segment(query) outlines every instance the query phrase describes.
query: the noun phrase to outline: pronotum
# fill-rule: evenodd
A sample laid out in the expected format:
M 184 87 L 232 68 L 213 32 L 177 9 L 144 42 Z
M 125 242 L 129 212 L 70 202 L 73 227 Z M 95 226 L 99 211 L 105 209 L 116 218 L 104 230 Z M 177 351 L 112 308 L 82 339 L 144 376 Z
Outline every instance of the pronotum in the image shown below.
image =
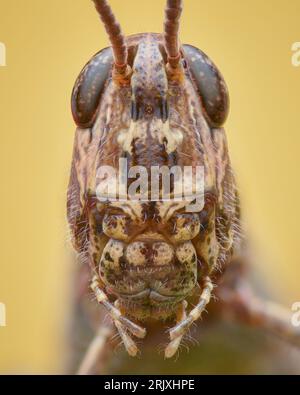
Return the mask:
M 97 53 L 88 63 L 78 77 L 72 95 L 72 113 L 77 126 L 70 182 L 68 192 L 68 218 L 75 248 L 91 268 L 91 287 L 98 303 L 105 307 L 128 353 L 136 357 L 138 350 L 135 339 L 147 337 L 147 324 L 154 321 L 162 322 L 167 326 L 169 339 L 165 349 L 165 357 L 170 358 L 175 355 L 183 338 L 192 324 L 198 320 L 214 295 L 222 308 L 238 313 L 238 317 L 251 324 L 257 324 L 299 343 L 299 332 L 290 325 L 288 312 L 272 303 L 259 300 L 248 285 L 242 270 L 235 268 L 234 259 L 242 248 L 239 214 L 239 199 L 229 157 L 224 127 L 229 108 L 228 92 L 223 77 L 208 56 L 192 45 L 180 45 L 179 32 L 182 0 L 167 0 L 163 34 L 139 34 L 125 38 L 106 0 L 93 0 L 109 37 L 111 46 Z M 118 160 L 126 158 L 129 167 L 140 166 L 150 171 L 151 166 L 203 167 L 204 171 L 204 205 L 199 212 L 186 212 L 186 201 L 124 199 L 103 201 L 97 197 L 97 170 L 102 166 L 110 166 L 118 171 Z M 110 337 L 110 332 L 102 332 L 103 336 Z

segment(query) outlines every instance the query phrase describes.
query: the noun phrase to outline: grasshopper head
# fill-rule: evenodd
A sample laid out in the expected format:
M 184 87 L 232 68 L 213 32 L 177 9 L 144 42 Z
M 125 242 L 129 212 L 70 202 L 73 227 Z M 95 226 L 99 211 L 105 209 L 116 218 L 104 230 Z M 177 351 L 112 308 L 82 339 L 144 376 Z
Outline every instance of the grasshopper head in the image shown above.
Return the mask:
M 87 256 L 88 260 L 97 271 L 109 291 L 124 298 L 134 298 L 146 303 L 170 304 L 182 300 L 194 290 L 198 279 L 214 272 L 218 265 L 225 262 L 232 249 L 237 219 L 236 190 L 229 160 L 225 135 L 222 126 L 228 114 L 229 102 L 226 85 L 216 66 L 202 51 L 190 45 L 181 45 L 178 37 L 181 0 L 167 1 L 165 29 L 163 34 L 140 34 L 125 38 L 106 1 L 93 0 L 111 40 L 111 47 L 98 52 L 87 64 L 77 79 L 72 96 L 72 110 L 77 129 L 68 199 L 68 216 L 76 248 Z M 162 179 L 158 185 L 158 199 L 153 199 L 152 167 L 176 168 L 181 170 L 184 179 L 188 179 L 185 173 L 185 167 L 191 168 L 191 174 L 195 175 L 197 167 L 203 168 L 203 204 L 196 213 L 189 213 L 182 201 L 166 201 L 161 197 Z M 107 188 L 115 187 L 115 196 L 107 195 L 106 201 L 99 199 L 99 189 L 103 182 Z M 171 177 L 168 185 L 170 196 L 174 197 L 178 179 Z M 143 173 L 147 186 L 137 185 L 134 176 Z M 128 198 L 130 187 L 135 187 L 135 199 Z M 126 169 L 120 169 L 120 160 L 126 160 Z M 113 171 L 99 173 L 104 167 Z

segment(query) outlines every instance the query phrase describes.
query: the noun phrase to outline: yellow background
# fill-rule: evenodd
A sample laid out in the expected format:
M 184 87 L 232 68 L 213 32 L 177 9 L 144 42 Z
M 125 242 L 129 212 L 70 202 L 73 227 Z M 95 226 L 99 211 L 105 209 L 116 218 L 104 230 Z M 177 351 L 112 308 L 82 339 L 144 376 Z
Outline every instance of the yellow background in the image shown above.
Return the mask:
M 67 325 L 70 269 L 65 214 L 65 197 L 72 150 L 74 127 L 70 111 L 70 95 L 74 81 L 82 67 L 92 55 L 108 43 L 90 0 L 80 0 L 14 0 L 0 0 L 0 39 L 7 47 L 7 67 L 0 69 L 0 179 L 1 183 L 0 266 L 0 301 L 7 306 L 7 328 L 0 328 L 0 372 L 59 372 L 63 360 L 62 343 Z M 300 218 L 298 205 L 300 200 L 299 173 L 300 160 L 299 149 L 300 138 L 299 123 L 300 69 L 291 65 L 291 44 L 300 40 L 300 0 L 218 0 L 212 1 L 186 0 L 181 31 L 181 41 L 198 46 L 212 58 L 225 76 L 231 95 L 231 114 L 226 126 L 233 161 L 238 176 L 246 222 L 261 257 L 258 261 L 263 282 L 272 286 L 276 292 L 277 298 L 289 307 L 295 301 L 300 300 L 299 223 Z M 111 4 L 126 34 L 162 30 L 164 0 L 112 0 Z

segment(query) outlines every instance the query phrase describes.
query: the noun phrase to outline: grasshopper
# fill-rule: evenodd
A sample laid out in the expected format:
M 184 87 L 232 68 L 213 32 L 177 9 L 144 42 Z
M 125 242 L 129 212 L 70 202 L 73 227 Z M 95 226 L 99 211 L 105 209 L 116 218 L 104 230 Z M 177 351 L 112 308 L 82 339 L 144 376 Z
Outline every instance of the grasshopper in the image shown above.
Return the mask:
M 223 126 L 229 113 L 229 96 L 225 82 L 219 70 L 205 53 L 191 45 L 181 45 L 179 38 L 180 18 L 182 11 L 182 0 L 167 0 L 163 34 L 146 33 L 125 37 L 107 1 L 94 0 L 94 4 L 109 37 L 111 46 L 97 53 L 86 65 L 76 81 L 72 96 L 72 113 L 77 126 L 70 182 L 68 192 L 68 217 L 74 246 L 91 270 L 91 288 L 98 303 L 105 308 L 129 355 L 134 357 L 139 353 L 135 339 L 145 339 L 148 323 L 161 322 L 167 325 L 169 341 L 165 348 L 165 358 L 171 358 L 176 354 L 182 340 L 194 323 L 199 320 L 214 295 L 221 307 L 234 313 L 245 322 L 262 326 L 299 343 L 299 332 L 290 325 L 288 312 L 272 303 L 258 299 L 247 283 L 243 270 L 236 262 L 236 257 L 244 247 L 241 236 L 239 198 L 229 156 L 226 136 Z M 129 168 L 140 167 L 150 171 L 152 167 L 202 167 L 204 171 L 203 205 L 198 212 L 187 212 L 185 199 L 128 199 L 119 191 L 119 199 L 99 199 L 97 192 L 100 183 L 98 171 L 102 166 L 113 168 L 119 176 L 118 164 L 120 159 L 126 160 Z M 91 348 L 102 347 L 111 335 L 111 331 L 101 331 Z M 171 181 L 171 191 L 174 195 L 176 180 Z M 108 175 L 106 185 L 112 184 L 113 180 Z M 88 353 L 88 362 L 92 354 Z

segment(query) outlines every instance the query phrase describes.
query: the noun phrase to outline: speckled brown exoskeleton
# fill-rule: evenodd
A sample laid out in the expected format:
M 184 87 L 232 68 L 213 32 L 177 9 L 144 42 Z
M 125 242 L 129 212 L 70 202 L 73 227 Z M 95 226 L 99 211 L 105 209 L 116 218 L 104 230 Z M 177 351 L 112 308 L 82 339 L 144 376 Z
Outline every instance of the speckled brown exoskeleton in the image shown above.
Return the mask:
M 106 0 L 93 0 L 110 39 L 111 46 L 97 53 L 88 63 L 78 77 L 72 94 L 72 111 L 77 127 L 70 183 L 68 193 L 68 218 L 75 248 L 91 268 L 91 287 L 98 303 L 105 307 L 129 354 L 134 357 L 139 352 L 134 338 L 142 339 L 147 336 L 147 325 L 158 320 L 167 326 L 169 341 L 165 348 L 165 357 L 169 358 L 176 354 L 181 341 L 193 323 L 198 320 L 214 295 L 221 307 L 236 313 L 244 321 L 261 325 L 297 340 L 299 336 L 289 324 L 287 313 L 268 302 L 260 302 L 245 284 L 243 271 L 234 264 L 235 257 L 242 248 L 239 218 L 239 202 L 234 175 L 230 163 L 225 132 L 223 128 L 229 109 L 228 91 L 222 75 L 206 54 L 193 46 L 179 44 L 179 30 L 182 0 L 167 0 L 164 34 L 139 34 L 125 38 Z M 197 213 L 186 212 L 184 201 L 98 200 L 97 195 L 97 171 L 100 166 L 110 166 L 117 169 L 120 158 L 126 159 L 129 167 L 140 166 L 150 170 L 151 166 L 202 166 L 204 170 L 204 207 Z M 101 344 L 112 332 L 101 332 Z

